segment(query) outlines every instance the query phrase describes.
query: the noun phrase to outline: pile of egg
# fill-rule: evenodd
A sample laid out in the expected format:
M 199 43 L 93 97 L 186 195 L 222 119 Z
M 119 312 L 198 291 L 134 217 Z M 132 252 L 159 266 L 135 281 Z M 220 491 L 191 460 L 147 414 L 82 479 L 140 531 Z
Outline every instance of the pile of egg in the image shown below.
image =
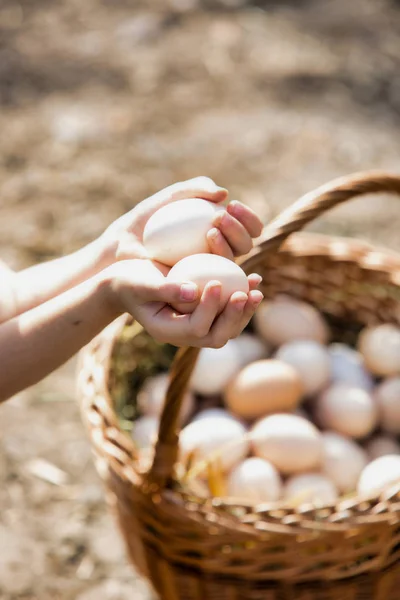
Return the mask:
M 341 496 L 354 493 L 370 494 L 400 479 L 400 328 L 389 323 L 361 330 L 356 349 L 340 343 L 330 343 L 329 328 L 322 315 L 311 305 L 288 297 L 280 296 L 261 304 L 248 331 L 231 340 L 221 349 L 201 349 L 181 410 L 180 461 L 191 468 L 215 461 L 223 477 L 223 493 L 240 501 L 256 503 L 282 500 L 295 504 L 309 502 L 321 504 L 334 502 Z M 134 424 L 132 434 L 135 443 L 149 458 L 153 451 L 168 384 L 168 373 L 162 373 L 145 382 L 138 395 L 138 405 L 142 415 Z M 207 469 L 199 468 L 197 475 L 207 483 Z

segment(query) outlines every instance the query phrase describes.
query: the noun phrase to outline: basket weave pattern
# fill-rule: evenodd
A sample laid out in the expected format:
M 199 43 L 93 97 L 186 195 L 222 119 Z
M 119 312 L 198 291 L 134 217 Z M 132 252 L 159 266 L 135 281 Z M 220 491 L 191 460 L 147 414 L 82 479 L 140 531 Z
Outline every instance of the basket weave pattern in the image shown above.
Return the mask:
M 120 429 L 110 393 L 113 345 L 129 318 L 123 317 L 103 332 L 82 352 L 79 384 L 83 416 L 88 427 L 99 470 L 106 483 L 109 503 L 115 511 L 132 560 L 142 574 L 149 578 L 162 598 L 173 600 L 394 600 L 400 598 L 400 485 L 392 486 L 378 495 L 365 498 L 356 497 L 318 508 L 309 504 L 291 509 L 283 503 L 257 506 L 238 504 L 228 499 L 200 499 L 178 486 L 174 478 L 178 436 L 178 417 L 183 394 L 199 351 L 192 348 L 179 350 L 175 360 L 161 424 L 154 462 L 150 471 L 143 474 L 138 471 L 134 444 Z M 310 302 L 332 319 L 335 337 L 349 342 L 362 325 L 383 322 L 400 323 L 400 256 L 365 243 L 309 234 L 293 233 L 324 211 L 347 199 L 364 193 L 385 191 L 400 194 L 400 177 L 372 173 L 339 180 L 302 198 L 267 227 L 262 242 L 241 264 L 247 272 L 256 271 L 264 277 L 262 290 L 266 297 L 287 293 Z

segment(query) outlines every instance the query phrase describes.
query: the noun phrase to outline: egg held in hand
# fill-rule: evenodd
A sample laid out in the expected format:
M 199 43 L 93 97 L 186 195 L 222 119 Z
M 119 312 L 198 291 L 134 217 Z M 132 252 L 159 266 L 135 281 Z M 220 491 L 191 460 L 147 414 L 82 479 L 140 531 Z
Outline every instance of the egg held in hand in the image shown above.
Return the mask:
M 232 497 L 246 501 L 255 502 L 261 502 L 276 501 L 280 499 L 282 491 L 282 482 L 278 472 L 274 466 L 269 462 L 263 459 L 256 457 L 252 457 L 247 459 L 235 467 L 231 472 L 227 482 L 228 494 Z
M 222 470 L 228 471 L 245 458 L 249 450 L 249 443 L 246 438 L 246 428 L 236 419 L 228 415 L 224 416 L 204 416 L 193 421 L 182 430 L 179 437 L 180 458 L 185 462 L 189 457 L 193 457 L 193 464 L 206 460 L 215 461 L 220 464 Z
M 203 199 L 196 198 L 177 201 L 162 207 L 151 216 L 147 222 L 143 234 L 143 243 L 151 259 L 156 260 L 168 266 L 172 266 L 182 259 L 190 255 L 209 252 L 207 237 L 208 232 L 213 228 L 213 221 L 217 212 L 225 211 L 225 207 Z
M 246 419 L 254 419 L 270 413 L 295 410 L 299 402 L 302 394 L 302 386 L 299 376 L 293 367 L 281 361 L 270 359 L 265 359 L 248 364 L 231 380 L 225 391 L 225 401 L 228 408 L 235 414 Z
M 167 280 L 179 283 L 191 281 L 198 286 L 200 295 L 202 293 L 207 283 L 211 281 L 216 281 L 220 282 L 222 287 L 219 311 L 222 311 L 230 297 L 235 292 L 243 292 L 247 294 L 249 291 L 249 285 L 247 277 L 243 270 L 234 262 L 218 255 L 208 254 L 195 254 L 182 259 L 172 267 L 167 276 Z M 188 303 L 177 303 L 172 306 L 180 313 L 192 313 L 198 304 L 199 298 L 196 301 Z
M 284 488 L 284 499 L 297 504 L 307 503 L 328 504 L 335 502 L 338 496 L 337 490 L 333 482 L 327 476 L 317 473 L 306 473 L 294 476 L 288 479 Z
M 292 366 L 298 372 L 306 395 L 312 395 L 322 390 L 329 383 L 331 375 L 331 364 L 329 355 L 327 349 L 321 344 L 313 340 L 297 340 L 285 344 L 279 348 L 276 358 Z
M 283 474 L 294 474 L 308 471 L 318 468 L 321 464 L 323 456 L 323 447 L 321 434 L 311 422 L 295 415 L 283 414 L 276 414 L 265 417 L 256 423 L 250 434 L 251 443 L 254 450 L 254 454 L 269 461 Z

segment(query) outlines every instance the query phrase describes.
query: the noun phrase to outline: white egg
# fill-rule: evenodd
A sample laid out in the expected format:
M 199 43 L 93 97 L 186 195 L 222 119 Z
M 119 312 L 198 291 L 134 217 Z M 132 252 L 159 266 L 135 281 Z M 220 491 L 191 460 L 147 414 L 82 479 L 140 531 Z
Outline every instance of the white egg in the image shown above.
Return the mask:
M 249 449 L 249 443 L 246 437 L 246 428 L 236 419 L 229 416 L 224 417 L 220 416 L 210 416 L 195 420 L 185 427 L 180 433 L 179 442 L 181 456 L 184 461 L 191 455 L 194 459 L 194 463 L 207 459 L 214 460 L 219 460 L 223 470 L 228 471 L 247 456 Z
M 274 414 L 261 419 L 253 428 L 250 436 L 255 455 L 268 460 L 283 474 L 292 474 L 311 470 L 320 466 L 322 459 L 323 446 L 321 434 L 315 426 L 309 421 L 297 416 L 288 414 Z
M 258 308 L 254 318 L 255 327 L 260 336 L 267 342 L 274 346 L 279 346 L 287 342 L 307 339 L 314 340 L 323 344 L 326 343 L 329 334 L 327 325 L 320 313 L 311 305 L 297 300 L 285 297 L 280 297 L 272 301 L 263 301 Z
M 327 477 L 318 473 L 305 473 L 300 475 L 294 476 L 288 479 L 284 487 L 284 498 L 297 504 L 307 503 L 328 504 L 334 503 L 339 495 L 333 482 Z
M 365 447 L 367 452 L 370 459 L 373 460 L 382 456 L 393 454 L 400 454 L 400 445 L 395 438 L 393 438 L 387 435 L 377 435 L 370 439 L 367 443 Z
M 228 492 L 230 496 L 235 498 L 253 502 L 262 502 L 275 501 L 279 500 L 282 492 L 282 482 L 278 472 L 274 466 L 269 462 L 260 458 L 252 457 L 247 459 L 235 467 L 230 474 L 227 482 Z
M 367 465 L 361 474 L 358 484 L 358 494 L 367 494 L 379 491 L 391 484 L 400 483 L 400 455 L 387 455 L 376 459 Z
M 210 252 L 207 240 L 207 233 L 213 227 L 212 223 L 217 212 L 225 211 L 224 207 L 209 201 L 195 198 L 173 202 L 161 208 L 150 217 L 145 226 L 143 234 L 143 243 L 151 258 L 169 266 L 172 266 L 182 259 L 190 255 Z
M 378 326 L 367 328 L 361 332 L 358 345 L 360 351 L 364 358 L 366 366 L 374 375 L 381 376 L 385 376 L 400 375 L 400 328 L 391 324 L 383 324 Z
M 323 427 L 354 438 L 361 438 L 366 436 L 373 431 L 377 423 L 377 409 L 376 404 L 370 393 L 364 389 L 351 386 L 347 384 L 337 383 L 328 388 L 317 400 L 315 408 L 315 412 L 318 423 Z
M 210 254 L 195 254 L 184 258 L 174 265 L 169 272 L 167 276 L 167 280 L 180 283 L 189 281 L 194 283 L 198 286 L 200 295 L 207 283 L 213 280 L 221 282 L 221 296 L 219 310 L 222 310 L 233 293 L 238 292 L 243 292 L 247 294 L 249 291 L 249 285 L 247 277 L 243 270 L 234 262 L 218 255 Z M 187 303 L 174 303 L 173 307 L 181 313 L 192 313 L 198 304 L 199 298 L 196 301 Z
M 190 388 L 197 393 L 207 396 L 221 393 L 232 378 L 238 371 L 241 365 L 240 358 L 235 340 L 229 340 L 226 345 L 219 349 L 207 348 L 201 349 L 194 369 L 190 381 Z
M 140 449 L 147 449 L 152 447 L 157 442 L 159 427 L 159 419 L 154 416 L 143 416 L 134 421 L 131 435 L 136 446 Z
M 330 358 L 327 349 L 321 344 L 313 340 L 296 340 L 282 345 L 276 354 L 276 358 L 293 366 L 299 375 L 306 395 L 312 395 L 322 390 L 330 382 L 331 370 Z
M 372 391 L 374 384 L 373 379 L 365 367 L 363 358 L 361 354 L 355 350 L 344 344 L 336 343 L 330 345 L 328 349 L 331 361 L 332 380 L 336 383 L 345 383 L 366 389 L 368 391 Z
M 352 440 L 334 432 L 326 432 L 322 434 L 323 446 L 323 457 L 322 470 L 327 477 L 332 481 L 340 492 L 345 494 L 356 490 L 358 480 L 362 471 L 368 462 L 368 458 L 366 452 L 356 443 Z
M 250 363 L 261 359 L 266 358 L 270 355 L 270 350 L 268 346 L 256 336 L 249 333 L 243 333 L 238 337 L 234 339 L 238 349 L 241 365 L 244 366 Z
M 242 422 L 232 415 L 226 410 L 222 408 L 211 408 L 203 410 L 197 413 L 191 421 L 192 422 L 211 417 L 216 418 L 228 418 L 237 420 L 238 422 Z
M 148 378 L 138 392 L 137 399 L 138 406 L 141 412 L 145 415 L 150 415 L 160 417 L 163 409 L 167 391 L 169 386 L 170 378 L 168 373 L 159 373 L 161 374 Z M 185 422 L 193 410 L 194 406 L 194 397 L 192 391 L 187 391 L 183 401 L 180 418 L 181 422 Z
M 383 430 L 389 433 L 396 434 L 400 434 L 400 376 L 399 376 L 386 379 L 375 388 L 375 398 L 378 405 L 380 415 L 380 423 Z

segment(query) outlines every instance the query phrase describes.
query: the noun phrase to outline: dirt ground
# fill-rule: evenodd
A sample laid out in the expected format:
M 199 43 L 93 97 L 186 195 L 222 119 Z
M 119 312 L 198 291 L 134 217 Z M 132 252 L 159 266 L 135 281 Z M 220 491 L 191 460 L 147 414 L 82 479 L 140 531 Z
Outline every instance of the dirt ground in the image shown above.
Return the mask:
M 109 222 L 145 196 L 177 180 L 202 173 L 213 177 L 236 197 L 254 206 L 265 220 L 305 192 L 337 176 L 360 170 L 380 168 L 400 172 L 400 4 L 394 0 L 310 1 L 180 0 L 146 1 L 111 0 L 0 0 L 0 256 L 16 269 L 71 251 L 97 236 Z M 102 489 L 91 461 L 90 448 L 79 417 L 74 386 L 75 361 L 0 408 L 0 597 L 5 600 L 150 600 L 150 590 L 127 564 L 121 542 L 104 505 Z M 373 240 L 400 250 L 399 208 L 394 198 L 372 197 L 351 202 L 313 225 L 311 229 Z

